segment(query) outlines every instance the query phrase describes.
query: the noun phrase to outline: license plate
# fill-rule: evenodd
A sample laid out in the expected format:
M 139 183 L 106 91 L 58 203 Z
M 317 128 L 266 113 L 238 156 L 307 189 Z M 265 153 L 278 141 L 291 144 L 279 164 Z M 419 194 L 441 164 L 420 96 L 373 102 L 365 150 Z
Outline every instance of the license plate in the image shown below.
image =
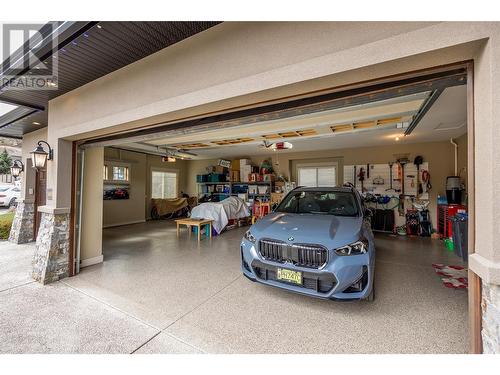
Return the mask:
M 280 280 L 290 282 L 295 284 L 302 285 L 302 272 L 285 269 L 279 268 L 277 268 L 277 280 Z

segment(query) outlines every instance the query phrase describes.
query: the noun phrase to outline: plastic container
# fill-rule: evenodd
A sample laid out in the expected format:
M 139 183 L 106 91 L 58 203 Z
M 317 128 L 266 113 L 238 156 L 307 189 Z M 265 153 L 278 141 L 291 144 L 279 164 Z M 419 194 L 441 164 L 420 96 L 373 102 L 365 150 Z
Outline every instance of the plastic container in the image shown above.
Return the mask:
M 467 261 L 468 255 L 468 240 L 467 223 L 468 219 L 467 215 L 462 214 L 458 214 L 451 218 L 452 224 L 453 239 L 454 247 L 454 251 L 456 255 L 460 257 L 465 261 Z
M 453 240 L 449 238 L 446 238 L 444 241 L 445 246 L 448 251 L 452 252 L 454 251 L 454 247 Z
M 208 180 L 208 175 L 204 174 L 200 175 L 198 175 L 196 176 L 197 182 L 201 183 L 203 182 L 207 182 Z

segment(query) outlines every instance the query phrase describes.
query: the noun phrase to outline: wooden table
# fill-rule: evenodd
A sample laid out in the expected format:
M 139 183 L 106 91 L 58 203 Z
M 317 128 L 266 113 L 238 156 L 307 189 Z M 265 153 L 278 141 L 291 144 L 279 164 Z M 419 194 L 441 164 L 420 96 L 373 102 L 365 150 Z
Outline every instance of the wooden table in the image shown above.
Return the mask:
M 198 243 L 201 239 L 201 230 L 204 225 L 205 229 L 209 231 L 206 235 L 211 239 L 212 237 L 212 224 L 213 220 L 209 219 L 197 219 L 188 218 L 182 219 L 175 220 L 177 227 L 177 238 L 180 234 L 180 226 L 185 225 L 188 229 L 190 236 L 191 232 L 191 227 L 197 227 Z

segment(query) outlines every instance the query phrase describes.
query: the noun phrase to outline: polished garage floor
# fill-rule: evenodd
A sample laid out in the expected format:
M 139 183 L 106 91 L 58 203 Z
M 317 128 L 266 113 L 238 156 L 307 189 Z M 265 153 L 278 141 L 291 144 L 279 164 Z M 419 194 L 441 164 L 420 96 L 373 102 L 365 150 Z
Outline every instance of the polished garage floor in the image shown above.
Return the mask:
M 177 240 L 173 225 L 166 222 L 153 222 L 131 226 L 104 230 L 105 264 L 87 268 L 78 278 L 69 279 L 67 283 L 112 305 L 163 331 L 138 351 L 143 352 L 169 352 L 174 338 L 205 352 L 270 353 L 304 352 L 308 353 L 391 352 L 467 352 L 467 296 L 465 291 L 445 288 L 430 266 L 434 262 L 457 264 L 457 258 L 448 255 L 441 245 L 430 240 L 406 239 L 383 236 L 377 239 L 378 246 L 376 271 L 377 297 L 375 303 L 359 302 L 346 303 L 317 300 L 253 283 L 242 276 L 239 267 L 239 241 L 246 228 L 230 231 L 210 241 L 202 241 L 200 245 L 185 233 Z
M 430 240 L 379 236 L 376 269 L 377 297 L 375 302 L 335 302 L 313 299 L 253 283 L 242 276 L 239 267 L 239 241 L 246 228 L 237 229 L 198 244 L 184 232 L 180 239 L 176 238 L 174 226 L 169 222 L 152 222 L 104 230 L 104 263 L 86 268 L 77 276 L 51 286 L 43 287 L 30 283 L 0 293 L 12 306 L 17 298 L 37 304 L 35 296 L 41 294 L 55 307 L 59 298 L 64 298 L 65 308 L 57 318 L 44 311 L 40 318 L 60 325 L 56 329 L 73 337 L 69 344 L 57 335 L 54 345 L 48 337 L 42 344 L 34 345 L 20 336 L 31 318 L 36 329 L 42 323 L 34 312 L 19 311 L 8 323 L 12 333 L 0 335 L 4 343 L 3 352 L 113 352 L 148 353 L 460 353 L 467 352 L 467 291 L 446 289 L 431 267 L 431 263 L 460 264 L 459 260 L 445 251 L 441 244 Z

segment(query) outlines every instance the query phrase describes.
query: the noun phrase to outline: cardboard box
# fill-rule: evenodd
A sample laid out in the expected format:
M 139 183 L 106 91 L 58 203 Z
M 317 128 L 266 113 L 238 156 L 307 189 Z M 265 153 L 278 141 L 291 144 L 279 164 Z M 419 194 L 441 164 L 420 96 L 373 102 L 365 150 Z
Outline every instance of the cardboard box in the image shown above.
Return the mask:
M 229 171 L 229 169 L 225 167 L 221 166 L 214 166 L 214 172 L 220 174 L 227 174 Z
M 249 165 L 251 165 L 251 160 L 249 159 L 240 159 L 240 168 L 241 170 L 242 166 Z
M 269 192 L 269 186 L 263 185 L 259 186 L 258 187 L 258 194 L 268 194 Z
M 231 160 L 231 169 L 234 170 L 238 170 L 239 172 L 240 168 L 240 160 L 238 159 L 233 159 L 235 160 Z
M 251 173 L 249 177 L 251 183 L 252 182 L 256 182 L 260 181 L 261 177 L 262 176 L 257 173 Z
M 230 180 L 233 182 L 239 182 L 240 180 L 240 171 L 236 170 L 232 170 L 230 174 Z
M 240 180 L 243 182 L 249 182 L 249 176 L 252 172 L 251 171 L 251 166 L 247 165 L 244 165 L 240 167 Z

